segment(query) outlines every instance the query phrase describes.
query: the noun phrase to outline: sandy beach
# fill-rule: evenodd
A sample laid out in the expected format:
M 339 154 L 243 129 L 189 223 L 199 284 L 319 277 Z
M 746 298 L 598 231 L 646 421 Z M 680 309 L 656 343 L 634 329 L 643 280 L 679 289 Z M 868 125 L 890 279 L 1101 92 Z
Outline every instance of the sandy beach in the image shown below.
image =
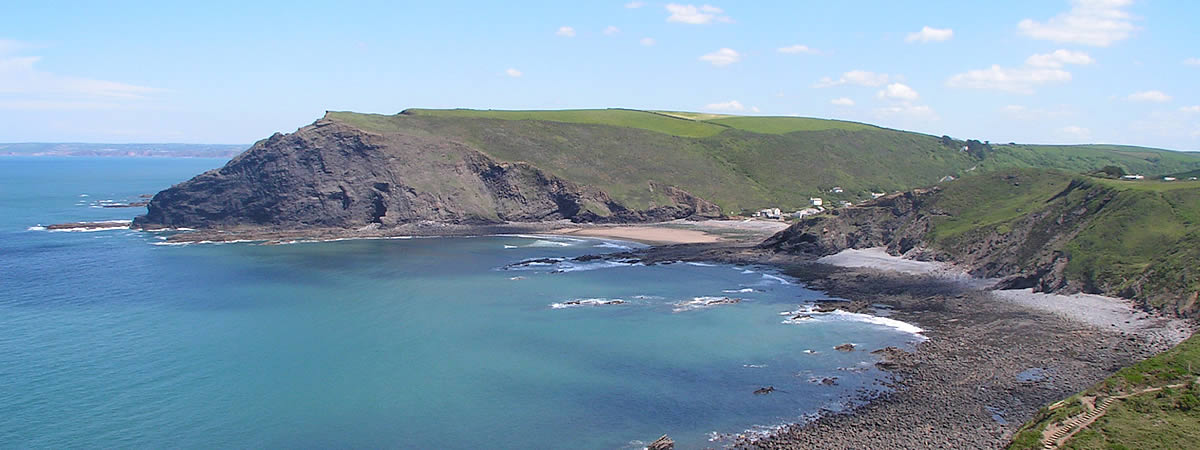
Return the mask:
M 649 226 L 616 226 L 612 227 L 572 228 L 553 230 L 552 234 L 608 238 L 626 240 L 653 245 L 711 243 L 718 242 L 720 237 L 703 231 Z
M 604 225 L 564 228 L 552 231 L 557 234 L 607 238 L 627 240 L 654 245 L 691 244 L 704 244 L 735 240 L 760 240 L 787 227 L 787 222 L 756 220 L 713 220 L 695 221 L 677 220 L 669 222 L 639 225 L 604 226 Z

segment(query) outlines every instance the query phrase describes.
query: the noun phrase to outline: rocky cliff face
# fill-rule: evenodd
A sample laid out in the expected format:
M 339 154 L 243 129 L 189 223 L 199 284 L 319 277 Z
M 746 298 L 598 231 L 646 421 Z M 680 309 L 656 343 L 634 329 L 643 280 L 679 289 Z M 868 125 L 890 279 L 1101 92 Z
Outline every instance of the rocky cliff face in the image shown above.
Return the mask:
M 155 195 L 148 205 L 148 213 L 135 219 L 135 228 L 193 228 L 210 229 L 256 227 L 279 229 L 384 227 L 424 221 L 463 224 L 541 221 L 563 219 L 601 221 L 666 220 L 690 216 L 720 214 L 715 205 L 666 185 L 677 204 L 646 211 L 633 211 L 612 200 L 606 193 L 550 175 L 528 164 L 498 161 L 466 145 L 443 138 L 399 133 L 381 134 L 368 133 L 341 123 L 323 119 L 292 134 L 278 134 L 259 142 L 221 168 L 203 174 Z
M 969 217 L 966 223 L 980 222 L 947 238 L 938 226 L 964 210 L 945 207 L 947 194 L 943 189 L 921 190 L 885 197 L 861 206 L 846 208 L 799 222 L 763 242 L 760 247 L 781 251 L 822 256 L 853 248 L 886 247 L 889 253 L 920 260 L 951 261 L 969 271 L 974 276 L 999 279 L 998 288 L 1031 288 L 1040 292 L 1076 293 L 1081 292 L 1119 296 L 1141 300 L 1145 306 L 1188 317 L 1200 313 L 1196 297 L 1197 280 L 1188 266 L 1177 264 L 1196 250 L 1186 240 L 1172 241 L 1157 235 L 1149 239 L 1141 230 L 1115 228 L 1128 226 L 1125 217 L 1152 214 L 1148 209 L 1134 207 L 1133 197 L 1148 194 L 1114 189 L 1080 178 L 1061 185 L 1060 190 L 1036 202 L 1022 203 L 1021 212 L 1010 220 L 986 224 L 980 216 Z M 1002 182 L 1018 185 L 1024 180 L 1012 175 Z M 1161 247 L 1143 251 L 1147 241 Z M 1119 247 L 1120 240 L 1130 240 L 1130 247 Z M 1097 229 L 1115 229 L 1109 234 L 1098 234 Z M 1112 248 L 1126 249 L 1113 255 Z M 1110 241 L 1097 241 L 1094 234 Z M 1113 240 L 1117 243 L 1109 247 L 1102 247 Z M 970 182 L 991 182 L 975 179 Z
M 829 214 L 815 216 L 795 224 L 764 241 L 760 247 L 795 253 L 802 253 L 823 256 L 834 254 L 846 249 L 860 248 L 887 247 L 890 254 L 898 255 L 905 254 L 922 244 L 922 238 L 929 229 L 929 211 L 922 210 L 930 197 L 937 189 L 919 190 L 883 197 L 862 206 L 832 210 Z

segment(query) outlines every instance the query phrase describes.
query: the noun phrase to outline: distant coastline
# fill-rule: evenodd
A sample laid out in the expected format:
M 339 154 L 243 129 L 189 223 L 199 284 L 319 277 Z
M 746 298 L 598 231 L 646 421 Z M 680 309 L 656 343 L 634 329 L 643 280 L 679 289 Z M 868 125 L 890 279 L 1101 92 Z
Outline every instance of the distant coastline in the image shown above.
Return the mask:
M 233 144 L 179 144 L 175 143 L 119 144 L 70 143 L 0 143 L 0 156 L 17 157 L 175 157 L 198 158 L 232 158 L 246 149 L 249 145 Z

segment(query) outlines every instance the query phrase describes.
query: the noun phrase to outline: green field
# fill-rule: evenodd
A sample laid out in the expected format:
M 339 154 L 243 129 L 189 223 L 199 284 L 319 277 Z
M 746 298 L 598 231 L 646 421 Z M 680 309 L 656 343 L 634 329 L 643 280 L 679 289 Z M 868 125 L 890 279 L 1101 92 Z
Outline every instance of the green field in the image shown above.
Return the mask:
M 1106 414 L 1071 438 L 1063 448 L 1073 449 L 1174 449 L 1197 448 L 1200 442 L 1200 385 L 1192 383 L 1190 387 L 1148 392 L 1117 401 L 1109 408 Z M 1047 424 L 1062 420 L 1079 409 L 1070 408 L 1082 396 L 1106 396 L 1137 392 L 1150 388 L 1194 382 L 1200 374 L 1200 336 L 1194 336 L 1168 351 L 1122 369 L 1104 381 L 1063 401 L 1069 406 L 1052 411 L 1044 408 L 1033 419 L 1018 430 L 1010 449 L 1025 449 L 1040 448 L 1038 441 Z
M 809 197 L 855 202 L 870 197 L 870 192 L 890 192 L 934 184 L 944 177 L 1016 167 L 1056 168 L 1074 172 L 1090 171 L 1106 165 L 1118 165 L 1130 172 L 1154 174 L 1200 169 L 1200 156 L 1160 150 L 1113 146 L 1044 146 L 996 145 L 984 154 L 961 152 L 962 141 L 945 142 L 937 137 L 850 122 L 796 117 L 752 117 L 680 112 L 619 109 L 532 111 L 410 109 L 393 116 L 330 111 L 326 117 L 374 133 L 408 133 L 449 138 L 463 142 L 499 160 L 528 162 L 557 176 L 604 190 L 618 201 L 634 209 L 661 205 L 668 201 L 649 186 L 650 181 L 672 185 L 718 204 L 728 214 L 774 206 L 793 211 L 807 205 Z M 829 193 L 832 187 L 843 187 L 843 194 Z
M 589 124 L 637 128 L 681 137 L 706 137 L 715 135 L 723 131 L 723 127 L 699 121 L 642 111 L 623 109 L 563 110 L 547 111 L 472 110 L 468 109 L 435 110 L 431 109 L 410 109 L 405 112 L 412 115 L 422 115 L 439 117 L 514 120 L 533 120 L 581 124 Z

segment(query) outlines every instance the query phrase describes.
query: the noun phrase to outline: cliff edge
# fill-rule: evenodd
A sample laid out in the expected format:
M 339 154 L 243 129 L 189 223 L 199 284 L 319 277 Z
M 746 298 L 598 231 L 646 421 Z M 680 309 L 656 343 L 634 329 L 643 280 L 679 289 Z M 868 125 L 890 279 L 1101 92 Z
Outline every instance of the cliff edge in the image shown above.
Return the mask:
M 603 191 L 556 177 L 527 163 L 499 161 L 463 143 L 442 137 L 412 133 L 372 133 L 326 117 L 291 134 L 277 134 L 259 142 L 224 166 L 158 193 L 148 204 L 148 214 L 135 218 L 134 227 L 149 229 L 164 228 L 227 229 L 255 227 L 280 230 L 302 230 L 308 228 L 339 228 L 384 227 L 421 222 L 464 224 L 486 224 L 570 219 L 577 221 L 644 221 L 720 215 L 719 207 L 672 186 L 651 184 L 674 202 L 641 211 L 625 207 Z
M 1027 169 L 1004 171 L 965 178 L 931 188 L 890 195 L 864 204 L 801 221 L 761 243 L 761 247 L 785 252 L 827 255 L 851 248 L 885 247 L 890 254 L 921 260 L 950 261 L 980 277 L 1001 279 L 999 288 L 1031 288 L 1040 292 L 1101 294 L 1136 299 L 1143 307 L 1187 317 L 1200 315 L 1200 271 L 1195 269 L 1200 256 L 1200 183 L 1173 183 L 1157 181 L 1120 181 L 1051 171 Z

